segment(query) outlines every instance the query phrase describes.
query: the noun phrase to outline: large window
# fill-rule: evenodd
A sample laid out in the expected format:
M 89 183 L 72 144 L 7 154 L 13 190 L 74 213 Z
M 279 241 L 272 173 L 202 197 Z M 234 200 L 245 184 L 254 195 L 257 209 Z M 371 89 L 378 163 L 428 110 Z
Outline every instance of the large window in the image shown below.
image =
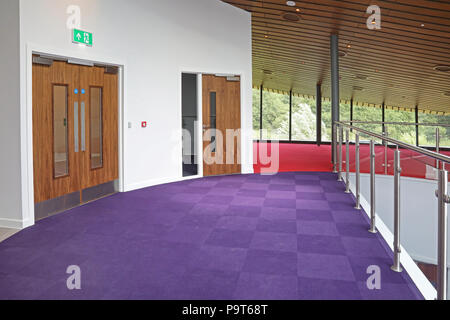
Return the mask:
M 351 108 L 350 103 L 341 103 L 340 106 L 340 120 L 343 121 L 350 121 L 351 119 Z
M 422 146 L 436 146 L 436 127 L 419 126 L 419 144 Z M 435 123 L 444 124 L 450 124 L 450 116 L 426 114 L 420 112 L 419 117 L 419 123 L 430 123 L 437 124 Z M 450 127 L 439 127 L 440 141 L 440 147 L 450 147 Z
M 408 143 L 414 145 L 416 144 L 416 127 L 413 125 L 386 125 L 386 130 L 389 137 Z M 409 111 L 404 111 L 389 109 L 385 109 L 385 122 L 398 122 L 415 123 L 415 112 Z
M 254 87 L 253 92 L 253 139 L 258 140 L 260 139 L 260 89 L 255 89 Z
M 277 93 L 264 90 L 262 108 L 263 140 L 272 140 L 289 141 L 291 133 L 291 141 L 302 141 L 315 142 L 317 138 L 317 109 L 315 97 L 307 97 L 292 95 L 292 114 L 290 114 L 290 93 Z M 340 121 L 350 121 L 383 122 L 383 107 L 353 105 L 353 115 L 350 103 L 340 102 Z M 389 137 L 411 144 L 416 144 L 416 125 L 389 125 L 385 125 Z M 322 131 L 322 142 L 330 142 L 332 137 L 331 100 L 325 97 L 322 101 L 321 127 Z M 385 122 L 398 122 L 415 123 L 415 111 L 404 111 L 385 108 Z M 260 139 L 260 123 L 261 118 L 260 89 L 253 89 L 253 136 L 256 140 Z M 419 145 L 435 147 L 436 143 L 436 127 L 419 126 Z M 419 123 L 435 123 L 450 124 L 450 116 L 419 113 Z M 450 147 L 450 127 L 440 127 L 440 147 Z M 380 124 L 363 124 L 355 123 L 354 125 L 372 132 L 382 133 L 384 127 Z M 366 140 L 370 138 L 360 133 L 361 139 Z M 292 126 L 290 126 L 290 116 L 292 120 Z
M 330 142 L 332 138 L 332 113 L 331 111 L 332 107 L 332 103 L 330 100 L 324 99 L 322 101 L 322 141 L 326 142 Z
M 292 140 L 297 141 L 316 141 L 317 116 L 316 113 L 316 102 L 314 98 L 308 98 L 293 96 L 292 105 Z
M 330 142 L 332 138 L 332 111 L 331 113 L 332 107 L 332 102 L 328 99 L 323 99 L 322 102 L 322 141 L 326 142 Z M 350 104 L 346 103 L 340 103 L 340 121 L 350 121 L 351 117 L 351 109 Z
M 353 113 L 353 118 L 355 121 L 376 122 L 382 122 L 382 108 L 376 107 L 359 106 L 355 105 Z M 382 132 L 382 126 L 378 124 L 360 124 L 356 123 L 355 126 L 373 132 L 381 134 Z M 370 138 L 361 134 L 364 140 Z
M 289 115 L 290 111 L 289 100 L 289 94 L 283 94 L 265 91 L 263 93 L 263 109 L 262 113 L 263 127 L 263 140 L 289 140 Z

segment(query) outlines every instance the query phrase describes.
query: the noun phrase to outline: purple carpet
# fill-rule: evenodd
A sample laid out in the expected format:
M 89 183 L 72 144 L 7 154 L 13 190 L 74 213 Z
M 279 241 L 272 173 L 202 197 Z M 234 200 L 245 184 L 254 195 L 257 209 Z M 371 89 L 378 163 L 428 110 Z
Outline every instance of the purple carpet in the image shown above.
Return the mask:
M 384 241 L 379 236 L 368 233 L 368 222 L 364 214 L 355 210 L 352 196 L 344 193 L 344 186 L 331 173 L 281 173 L 274 176 L 251 175 L 215 177 L 169 184 L 112 196 L 46 219 L 0 244 L 0 299 L 261 299 L 275 300 L 318 299 L 423 299 L 406 273 L 398 274 L 390 270 L 391 256 Z M 68 290 L 66 268 L 74 264 L 81 268 L 81 290 Z M 368 290 L 366 282 L 369 276 L 366 271 L 372 264 L 381 268 L 381 290 Z

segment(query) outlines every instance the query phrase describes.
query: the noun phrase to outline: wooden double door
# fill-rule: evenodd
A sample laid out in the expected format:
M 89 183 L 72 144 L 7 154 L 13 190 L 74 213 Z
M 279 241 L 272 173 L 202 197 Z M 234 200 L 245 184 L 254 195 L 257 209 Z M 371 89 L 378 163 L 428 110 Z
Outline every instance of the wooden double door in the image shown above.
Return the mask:
M 36 204 L 65 196 L 79 193 L 79 203 L 83 202 L 83 190 L 115 181 L 118 177 L 118 76 L 115 70 L 111 71 L 104 67 L 86 66 L 72 64 L 62 61 L 55 61 L 45 64 L 36 63 L 33 59 L 33 136 L 34 158 L 34 196 Z
M 202 80 L 203 104 L 202 102 L 203 134 L 203 172 L 204 176 L 235 174 L 241 173 L 241 98 L 240 77 L 228 76 L 203 75 Z

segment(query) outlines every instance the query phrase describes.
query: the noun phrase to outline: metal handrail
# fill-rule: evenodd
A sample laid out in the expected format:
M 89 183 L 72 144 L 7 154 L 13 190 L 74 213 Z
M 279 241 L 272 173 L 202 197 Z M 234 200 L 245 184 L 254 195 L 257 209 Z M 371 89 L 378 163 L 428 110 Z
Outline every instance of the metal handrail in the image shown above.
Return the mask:
M 345 122 L 340 121 L 335 123 L 337 124 L 359 132 L 372 137 L 391 143 L 400 147 L 414 151 L 430 157 L 436 160 L 438 160 L 446 163 L 450 163 L 450 157 L 419 147 L 410 144 L 388 137 L 385 135 L 376 133 L 348 124 Z
M 365 124 L 394 125 L 401 125 L 420 126 L 443 127 L 450 127 L 450 124 L 428 123 L 419 123 L 399 122 L 392 122 L 372 121 L 362 121 L 352 120 L 350 121 L 341 121 L 339 122 L 350 124 L 350 123 L 359 124 Z
M 355 144 L 356 166 L 355 174 L 356 182 L 356 194 L 355 192 L 356 204 L 355 209 L 361 211 L 360 200 L 360 133 L 370 136 L 370 227 L 369 232 L 377 234 L 375 204 L 376 204 L 375 167 L 375 147 L 374 138 L 382 140 L 385 145 L 389 142 L 397 146 L 395 153 L 394 160 L 394 227 L 393 234 L 394 238 L 393 249 L 394 253 L 393 260 L 392 271 L 397 272 L 402 272 L 400 257 L 401 253 L 400 232 L 401 217 L 400 198 L 400 188 L 401 166 L 400 147 L 402 147 L 430 157 L 436 160 L 436 167 L 438 171 L 438 189 L 436 193 L 438 200 L 438 233 L 437 237 L 438 265 L 437 300 L 447 300 L 447 263 L 448 259 L 447 254 L 448 224 L 447 225 L 448 211 L 447 205 L 450 204 L 450 195 L 448 195 L 448 173 L 445 169 L 444 163 L 450 163 L 450 157 L 388 137 L 386 131 L 382 134 L 378 134 L 352 125 L 354 123 L 369 123 L 367 122 L 340 122 L 338 121 L 333 123 L 334 136 L 338 138 L 340 142 L 333 140 L 333 171 L 338 173 L 338 180 L 342 181 L 342 160 L 343 131 L 346 127 L 346 192 L 349 192 L 349 134 L 350 130 L 355 131 Z M 436 134 L 437 145 L 435 150 L 439 151 L 439 129 L 437 129 Z M 385 168 L 387 165 L 387 158 L 385 153 Z M 337 158 L 337 150 L 340 154 Z M 340 131 L 339 135 L 336 133 Z

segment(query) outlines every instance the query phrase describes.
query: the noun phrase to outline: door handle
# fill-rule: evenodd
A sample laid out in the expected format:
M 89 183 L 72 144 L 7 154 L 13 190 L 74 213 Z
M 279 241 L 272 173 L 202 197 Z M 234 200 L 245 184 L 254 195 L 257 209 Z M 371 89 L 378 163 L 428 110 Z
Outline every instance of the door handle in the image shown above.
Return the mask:
M 86 151 L 86 138 L 85 114 L 85 101 L 81 102 L 81 151 L 84 152 Z
M 75 153 L 78 153 L 79 151 L 79 146 L 78 127 L 78 102 L 74 102 L 74 137 Z

